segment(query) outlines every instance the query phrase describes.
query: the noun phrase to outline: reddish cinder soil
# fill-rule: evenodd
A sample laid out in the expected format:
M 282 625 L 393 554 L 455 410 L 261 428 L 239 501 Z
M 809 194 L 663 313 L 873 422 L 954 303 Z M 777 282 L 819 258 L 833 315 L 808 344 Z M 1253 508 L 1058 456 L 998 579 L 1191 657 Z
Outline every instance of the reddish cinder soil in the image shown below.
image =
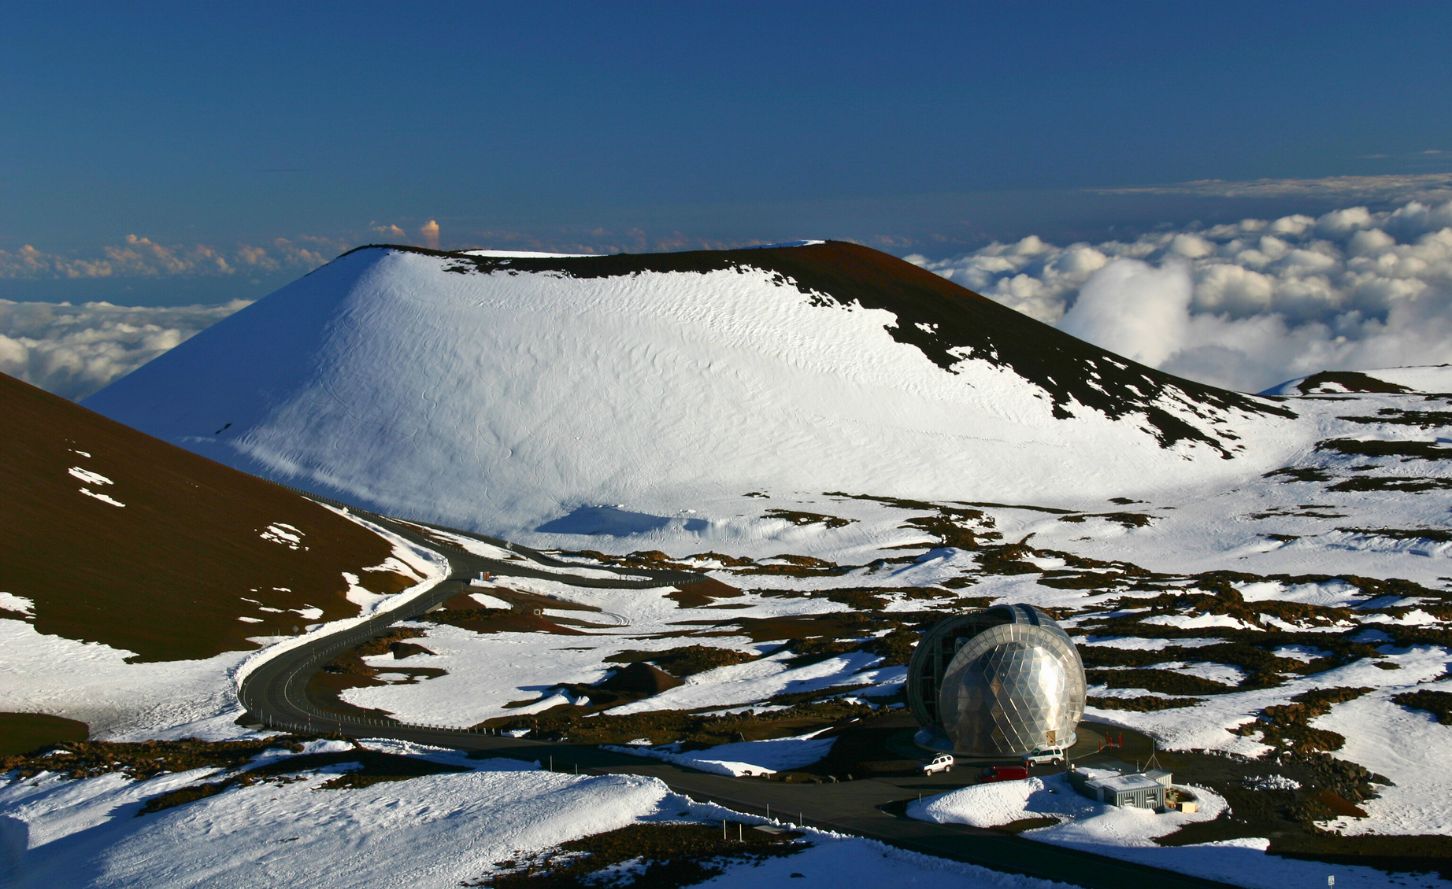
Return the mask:
M 0 757 L 28 754 L 54 744 L 76 741 L 85 741 L 89 735 L 89 728 L 85 723 L 60 717 L 43 714 L 0 712 Z
M 34 601 L 34 626 L 39 632 L 126 649 L 145 661 L 205 658 L 224 651 L 257 648 L 247 637 L 287 634 L 309 623 L 357 614 L 357 607 L 346 600 L 345 570 L 361 577 L 363 585 L 377 592 L 395 592 L 416 582 L 397 573 L 363 571 L 388 559 L 391 545 L 373 533 L 296 494 L 162 442 L 8 376 L 0 375 L 0 393 L 5 429 L 0 441 L 0 489 L 5 495 L 0 514 L 0 590 Z M 272 523 L 285 523 L 303 532 L 299 549 L 262 539 L 261 533 Z M 114 484 L 87 483 L 67 472 L 72 466 L 100 474 Z M 80 493 L 82 486 L 126 504 L 119 508 Z M 306 619 L 290 610 L 307 606 L 321 608 L 324 616 Z M 242 616 L 261 619 L 259 623 L 239 621 Z
M 709 606 L 718 598 L 736 598 L 742 595 L 741 591 L 718 580 L 708 577 L 704 577 L 695 583 L 679 585 L 675 591 L 666 594 L 682 608 L 696 608 Z

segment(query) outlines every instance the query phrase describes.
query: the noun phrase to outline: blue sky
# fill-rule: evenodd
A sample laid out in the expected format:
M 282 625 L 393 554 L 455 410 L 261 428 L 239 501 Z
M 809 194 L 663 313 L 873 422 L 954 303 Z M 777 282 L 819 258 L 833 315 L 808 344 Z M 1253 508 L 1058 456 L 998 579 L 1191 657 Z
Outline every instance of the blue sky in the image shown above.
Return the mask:
M 171 302 L 257 297 L 349 244 L 375 240 L 426 242 L 435 219 L 443 246 L 520 246 L 636 250 L 813 237 L 844 237 L 903 253 L 946 255 L 1033 232 L 1054 240 L 1097 240 L 1195 219 L 1213 222 L 1381 200 L 1374 182 L 1364 194 L 1268 185 L 1251 196 L 1214 188 L 1163 188 L 1190 180 L 1312 180 L 1338 176 L 1383 177 L 1392 200 L 1399 178 L 1452 171 L 1452 67 L 1446 59 L 1452 4 L 1319 3 L 914 4 L 849 3 L 495 4 L 309 4 L 31 4 L 11 5 L 0 33 L 0 72 L 6 98 L 0 137 L 0 298 Z

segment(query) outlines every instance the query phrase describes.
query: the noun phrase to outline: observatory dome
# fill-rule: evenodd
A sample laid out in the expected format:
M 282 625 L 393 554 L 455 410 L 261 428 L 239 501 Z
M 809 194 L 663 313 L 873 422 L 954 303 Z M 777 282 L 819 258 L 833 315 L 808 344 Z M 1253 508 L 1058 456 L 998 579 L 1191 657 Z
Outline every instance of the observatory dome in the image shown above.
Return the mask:
M 966 756 L 1018 756 L 1047 747 L 1068 747 L 1075 742 L 1077 724 L 1085 708 L 1086 681 L 1082 663 L 1071 638 L 1045 613 L 1029 605 L 999 605 L 944 620 L 930 629 L 916 648 L 909 664 L 907 691 L 909 705 L 925 731 L 925 744 Z

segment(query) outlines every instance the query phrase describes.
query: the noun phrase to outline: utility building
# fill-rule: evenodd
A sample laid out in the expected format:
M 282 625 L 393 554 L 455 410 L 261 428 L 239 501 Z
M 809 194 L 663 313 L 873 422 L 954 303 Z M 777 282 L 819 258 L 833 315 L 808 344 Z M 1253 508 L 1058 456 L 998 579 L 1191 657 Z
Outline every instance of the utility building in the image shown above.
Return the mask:
M 921 725 L 918 740 L 923 746 L 971 757 L 1018 757 L 1049 748 L 1068 748 L 1076 740 L 1076 728 L 1085 708 L 1086 680 L 1082 663 L 1072 640 L 1047 614 L 1030 605 L 999 605 L 946 619 L 932 627 L 917 646 L 909 663 L 906 692 L 909 706 Z
M 1070 771 L 1069 778 L 1072 785 L 1084 795 L 1101 802 L 1113 805 L 1155 809 L 1166 808 L 1167 801 L 1166 794 L 1172 782 L 1172 773 L 1161 769 L 1123 774 L 1107 773 L 1094 774 L 1082 769 Z

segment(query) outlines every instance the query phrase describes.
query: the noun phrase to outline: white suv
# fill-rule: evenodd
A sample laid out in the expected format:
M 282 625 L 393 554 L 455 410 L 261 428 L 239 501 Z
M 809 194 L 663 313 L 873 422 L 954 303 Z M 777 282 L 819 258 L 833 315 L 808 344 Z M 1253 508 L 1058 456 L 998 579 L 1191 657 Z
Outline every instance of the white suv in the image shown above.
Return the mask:
M 954 757 L 950 754 L 941 754 L 936 756 L 930 761 L 922 766 L 922 771 L 924 775 L 930 775 L 940 772 L 950 772 L 955 764 Z
M 1024 759 L 1026 763 L 1060 765 L 1065 759 L 1063 747 L 1047 747 L 1035 750 L 1026 755 Z

